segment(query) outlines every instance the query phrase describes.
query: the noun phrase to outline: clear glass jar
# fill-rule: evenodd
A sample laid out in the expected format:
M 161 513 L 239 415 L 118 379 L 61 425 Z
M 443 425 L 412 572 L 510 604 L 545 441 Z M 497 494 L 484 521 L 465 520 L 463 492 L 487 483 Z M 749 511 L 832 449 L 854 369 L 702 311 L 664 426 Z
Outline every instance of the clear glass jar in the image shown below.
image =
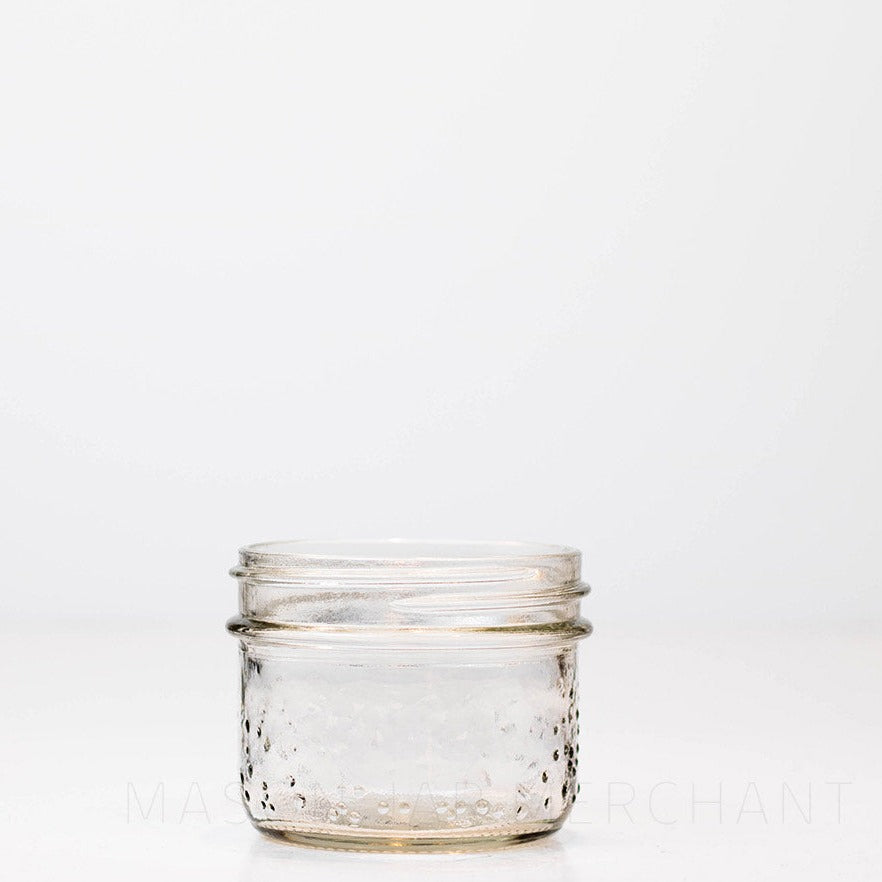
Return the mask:
M 562 825 L 576 797 L 579 759 L 576 642 L 591 631 L 578 612 L 587 587 L 580 580 L 580 552 L 571 548 L 525 543 L 387 542 L 273 542 L 241 549 L 239 565 L 230 572 L 239 582 L 240 612 L 227 627 L 241 641 L 241 795 L 252 822 L 263 832 L 303 844 L 370 850 L 461 850 L 511 844 L 551 833 Z

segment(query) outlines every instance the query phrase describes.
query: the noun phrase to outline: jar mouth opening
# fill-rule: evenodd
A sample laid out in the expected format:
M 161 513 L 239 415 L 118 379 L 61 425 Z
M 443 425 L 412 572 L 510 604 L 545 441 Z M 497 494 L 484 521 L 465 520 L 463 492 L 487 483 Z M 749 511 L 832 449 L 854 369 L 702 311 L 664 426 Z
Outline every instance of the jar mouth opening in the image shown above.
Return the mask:
M 240 584 L 240 617 L 230 622 L 230 629 L 251 639 L 276 639 L 275 629 L 322 634 L 374 630 L 396 632 L 465 633 L 503 630 L 513 640 L 549 634 L 554 640 L 576 639 L 586 634 L 586 623 L 578 618 L 580 598 L 590 589 L 580 580 L 581 553 L 575 548 L 531 542 L 501 541 L 437 541 L 390 539 L 386 540 L 293 540 L 257 543 L 240 549 L 240 563 L 230 571 Z
M 468 540 L 414 540 L 397 538 L 376 540 L 283 540 L 256 543 L 242 547 L 239 552 L 242 563 L 250 566 L 291 568 L 341 565 L 348 568 L 397 567 L 415 568 L 472 565 L 502 565 L 513 564 L 524 566 L 569 562 L 578 565 L 581 555 L 577 549 L 566 546 L 533 542 Z

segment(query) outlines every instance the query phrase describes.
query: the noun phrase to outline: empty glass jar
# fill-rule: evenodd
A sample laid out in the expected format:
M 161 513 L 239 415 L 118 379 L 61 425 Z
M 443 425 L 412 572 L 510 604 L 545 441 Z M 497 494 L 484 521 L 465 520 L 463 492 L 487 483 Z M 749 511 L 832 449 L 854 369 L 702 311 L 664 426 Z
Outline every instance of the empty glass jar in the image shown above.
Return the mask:
M 241 789 L 248 815 L 261 831 L 296 842 L 337 848 L 383 850 L 458 850 L 486 848 L 528 840 L 558 830 L 576 800 L 579 722 L 575 643 L 591 631 L 578 612 L 587 587 L 580 580 L 580 553 L 573 548 L 523 543 L 420 543 L 391 540 L 384 542 L 273 542 L 245 547 L 232 574 L 239 580 L 240 615 L 227 624 L 242 648 Z

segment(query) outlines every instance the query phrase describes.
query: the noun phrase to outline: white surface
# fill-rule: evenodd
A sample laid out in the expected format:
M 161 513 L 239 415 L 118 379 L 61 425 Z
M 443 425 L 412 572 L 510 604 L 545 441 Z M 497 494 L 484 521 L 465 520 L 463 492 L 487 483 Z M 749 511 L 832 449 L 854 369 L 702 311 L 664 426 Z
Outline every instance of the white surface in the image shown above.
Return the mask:
M 685 631 L 677 634 L 600 631 L 583 646 L 581 793 L 572 819 L 561 834 L 541 844 L 487 856 L 359 856 L 312 851 L 265 840 L 246 823 L 237 799 L 237 661 L 234 642 L 218 629 L 189 635 L 163 630 L 129 631 L 111 635 L 82 627 L 76 630 L 5 634 L 2 660 L 7 710 L 0 740 L 4 814 L 2 822 L 4 865 L 10 878 L 57 879 L 76 866 L 100 879 L 289 879 L 294 877 L 335 880 L 476 878 L 489 874 L 518 880 L 653 879 L 811 879 L 875 880 L 879 878 L 882 708 L 879 701 L 882 645 L 869 633 Z M 810 824 L 781 792 L 785 782 L 807 812 L 809 785 L 812 791 Z M 692 817 L 692 787 L 698 800 L 715 798 L 722 781 L 723 808 L 698 804 Z M 150 809 L 150 800 L 160 783 L 164 797 Z M 627 801 L 634 790 L 628 813 L 609 804 Z M 651 788 L 663 781 L 675 782 L 657 790 L 650 809 Z

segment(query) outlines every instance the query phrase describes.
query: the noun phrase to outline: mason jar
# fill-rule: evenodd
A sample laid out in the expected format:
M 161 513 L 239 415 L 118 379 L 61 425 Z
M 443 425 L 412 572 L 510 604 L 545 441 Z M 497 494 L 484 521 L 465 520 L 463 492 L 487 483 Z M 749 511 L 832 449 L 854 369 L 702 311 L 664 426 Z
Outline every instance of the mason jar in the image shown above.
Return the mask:
M 592 628 L 580 615 L 580 601 L 589 589 L 580 579 L 580 553 L 573 548 L 519 542 L 388 542 L 284 541 L 245 546 L 232 573 L 239 583 L 240 614 L 227 624 L 241 648 L 241 793 L 249 818 L 264 833 L 302 844 L 361 850 L 461 850 L 490 848 L 529 840 L 558 830 L 578 795 L 579 722 L 576 645 Z

